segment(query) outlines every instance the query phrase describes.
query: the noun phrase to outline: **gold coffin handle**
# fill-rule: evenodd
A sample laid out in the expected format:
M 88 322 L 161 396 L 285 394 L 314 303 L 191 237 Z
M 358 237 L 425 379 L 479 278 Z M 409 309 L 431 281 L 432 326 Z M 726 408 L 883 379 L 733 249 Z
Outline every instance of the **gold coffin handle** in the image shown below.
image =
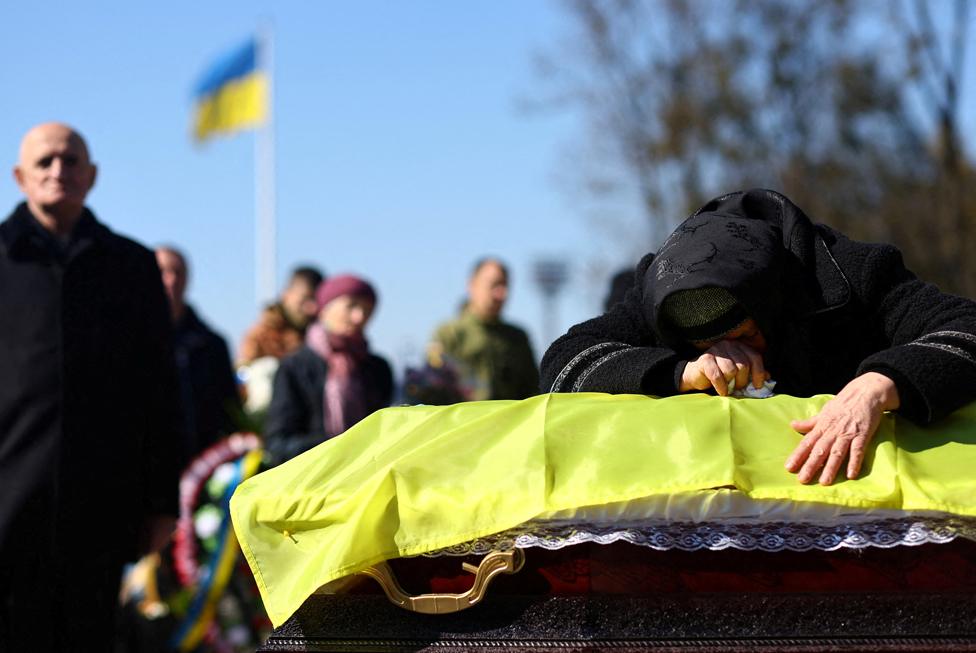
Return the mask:
M 436 593 L 411 596 L 402 589 L 388 564 L 383 562 L 372 566 L 358 573 L 371 577 L 377 581 L 393 604 L 410 611 L 426 614 L 444 614 L 456 612 L 469 608 L 481 601 L 491 580 L 500 573 L 512 574 L 518 572 L 524 564 L 524 554 L 519 548 L 503 552 L 495 551 L 486 555 L 477 567 L 467 563 L 461 564 L 464 570 L 475 575 L 473 586 L 466 592 L 459 594 L 442 594 Z

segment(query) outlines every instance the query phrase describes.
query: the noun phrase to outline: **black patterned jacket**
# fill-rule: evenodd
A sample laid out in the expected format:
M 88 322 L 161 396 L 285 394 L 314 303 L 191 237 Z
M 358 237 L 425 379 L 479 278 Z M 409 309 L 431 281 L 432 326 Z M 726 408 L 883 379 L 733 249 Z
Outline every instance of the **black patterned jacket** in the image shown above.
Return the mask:
M 857 375 L 873 370 L 888 376 L 896 383 L 902 404 L 898 412 L 919 423 L 928 423 L 976 399 L 976 302 L 940 292 L 936 286 L 920 280 L 904 266 L 900 252 L 893 246 L 856 242 L 823 225 L 816 225 L 785 197 L 772 191 L 754 190 L 719 197 L 705 205 L 674 232 L 655 257 L 647 255 L 636 268 L 637 285 L 607 313 L 577 325 L 551 345 L 542 360 L 542 391 L 637 393 L 666 396 L 675 394 L 685 363 L 699 354 L 673 337 L 657 313 L 663 299 L 672 291 L 708 285 L 727 287 L 758 320 L 771 344 L 765 363 L 777 382 L 777 392 L 799 396 L 836 392 Z

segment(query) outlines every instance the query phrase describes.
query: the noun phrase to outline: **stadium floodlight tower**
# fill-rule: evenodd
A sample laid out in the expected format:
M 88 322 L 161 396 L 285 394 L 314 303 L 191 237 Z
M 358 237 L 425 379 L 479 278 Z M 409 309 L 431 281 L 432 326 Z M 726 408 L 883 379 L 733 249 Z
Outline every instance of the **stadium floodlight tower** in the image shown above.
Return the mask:
M 542 335 L 544 339 L 542 346 L 543 351 L 558 336 L 557 298 L 568 280 L 569 276 L 569 267 L 565 260 L 553 258 L 545 258 L 535 261 L 533 268 L 533 276 L 542 296 Z

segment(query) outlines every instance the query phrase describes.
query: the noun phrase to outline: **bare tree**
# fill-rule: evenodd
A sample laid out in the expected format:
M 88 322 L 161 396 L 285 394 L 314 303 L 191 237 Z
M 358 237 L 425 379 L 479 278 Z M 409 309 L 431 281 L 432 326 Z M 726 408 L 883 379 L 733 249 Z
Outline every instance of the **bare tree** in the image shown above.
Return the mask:
M 945 17 L 934 15 L 932 6 L 922 0 L 887 3 L 810 0 L 659 0 L 565 0 L 574 32 L 565 44 L 540 58 L 540 68 L 554 97 L 585 112 L 591 141 L 607 157 L 588 167 L 577 166 L 585 187 L 600 196 L 629 187 L 637 196 L 656 243 L 683 217 L 710 197 L 735 188 L 763 186 L 782 190 L 812 215 L 859 238 L 894 241 L 923 276 L 937 280 L 947 290 L 976 295 L 976 266 L 970 263 L 973 245 L 968 238 L 976 218 L 972 167 L 961 145 L 958 116 L 968 24 L 968 0 L 957 0 Z

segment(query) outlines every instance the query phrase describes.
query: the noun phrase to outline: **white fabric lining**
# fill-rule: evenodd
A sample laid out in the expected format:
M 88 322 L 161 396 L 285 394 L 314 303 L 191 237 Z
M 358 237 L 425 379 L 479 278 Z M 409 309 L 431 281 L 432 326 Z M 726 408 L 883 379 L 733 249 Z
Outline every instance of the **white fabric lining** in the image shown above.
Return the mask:
M 426 554 L 430 556 L 484 554 L 493 550 L 536 547 L 558 549 L 585 542 L 607 543 L 622 541 L 659 550 L 678 549 L 691 551 L 703 549 L 718 550 L 728 548 L 771 551 L 833 550 L 843 548 L 885 547 L 948 542 L 958 537 L 976 540 L 976 518 L 962 517 L 935 511 L 910 511 L 879 508 L 873 509 L 853 508 L 831 504 L 785 500 L 754 499 L 733 488 L 718 488 L 707 491 L 649 497 L 638 500 L 546 513 L 515 528 Z
M 909 511 L 880 508 L 867 509 L 842 506 L 833 504 L 773 499 L 755 499 L 734 488 L 717 488 L 709 490 L 689 493 L 657 495 L 630 501 L 583 507 L 537 515 L 536 521 L 572 521 L 602 525 L 610 525 L 622 522 L 637 522 L 654 519 L 681 522 L 728 522 L 738 520 L 754 521 L 800 522 L 832 524 L 849 517 L 868 517 L 874 519 L 922 517 L 945 517 L 944 513 L 928 511 Z

